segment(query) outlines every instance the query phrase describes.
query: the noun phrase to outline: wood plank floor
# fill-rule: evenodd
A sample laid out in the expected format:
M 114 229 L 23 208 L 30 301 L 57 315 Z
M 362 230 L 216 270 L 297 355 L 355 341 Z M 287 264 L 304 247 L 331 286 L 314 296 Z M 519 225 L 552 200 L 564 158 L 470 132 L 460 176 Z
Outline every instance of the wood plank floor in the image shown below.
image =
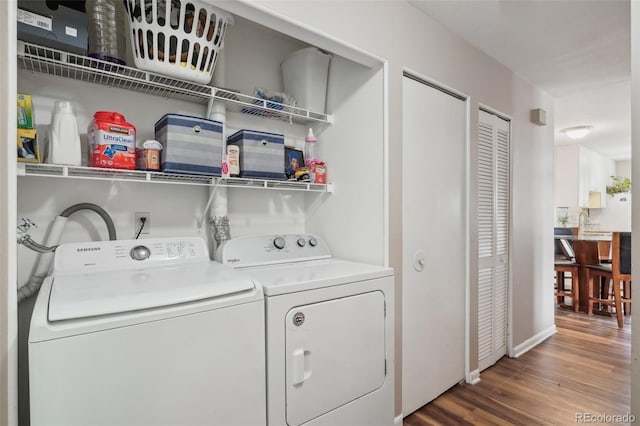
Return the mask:
M 498 363 L 481 373 L 481 382 L 476 385 L 461 384 L 455 386 L 433 401 L 405 418 L 403 426 L 450 425 L 563 425 L 576 424 L 576 413 L 589 413 L 593 415 L 624 415 L 630 412 L 631 352 L 631 318 L 625 318 L 625 328 L 620 331 L 614 318 L 587 315 L 558 308 L 556 312 L 556 325 L 558 333 L 517 359 L 502 358 Z

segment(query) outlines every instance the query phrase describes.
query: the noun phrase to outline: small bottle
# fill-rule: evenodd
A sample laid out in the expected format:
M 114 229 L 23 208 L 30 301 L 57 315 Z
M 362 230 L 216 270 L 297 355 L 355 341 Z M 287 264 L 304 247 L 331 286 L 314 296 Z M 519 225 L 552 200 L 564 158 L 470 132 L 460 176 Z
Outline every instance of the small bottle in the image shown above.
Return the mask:
M 120 18 L 121 12 L 118 10 L 121 6 L 122 1 L 112 0 L 87 0 L 86 5 L 88 20 L 88 32 L 89 56 L 94 58 L 125 65 L 125 61 L 122 59 L 124 46 L 124 40 L 123 36 L 124 32 Z
M 239 156 L 240 151 L 238 146 L 234 145 L 227 145 L 227 157 L 229 172 L 230 177 L 238 177 L 240 174 L 240 154 Z
M 312 127 L 308 129 L 308 134 L 305 138 L 305 167 L 310 168 L 315 164 L 319 162 L 319 160 L 316 153 L 317 149 L 316 145 L 317 143 L 317 138 L 314 136 Z
M 47 162 L 51 164 L 58 164 L 76 166 L 82 166 L 81 144 L 77 122 L 72 106 L 71 102 L 65 101 L 57 101 L 54 106 L 51 123 L 49 130 L 49 140 L 48 157 Z

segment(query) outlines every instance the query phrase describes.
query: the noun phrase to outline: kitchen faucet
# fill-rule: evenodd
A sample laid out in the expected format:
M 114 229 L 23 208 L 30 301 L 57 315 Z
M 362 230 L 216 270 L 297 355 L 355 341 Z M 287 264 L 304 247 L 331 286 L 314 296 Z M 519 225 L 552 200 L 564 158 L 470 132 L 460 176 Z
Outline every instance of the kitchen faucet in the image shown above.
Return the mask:
M 588 210 L 582 210 L 579 215 L 578 219 L 578 223 L 579 231 L 583 231 L 583 226 L 585 226 L 589 224 L 589 214 Z

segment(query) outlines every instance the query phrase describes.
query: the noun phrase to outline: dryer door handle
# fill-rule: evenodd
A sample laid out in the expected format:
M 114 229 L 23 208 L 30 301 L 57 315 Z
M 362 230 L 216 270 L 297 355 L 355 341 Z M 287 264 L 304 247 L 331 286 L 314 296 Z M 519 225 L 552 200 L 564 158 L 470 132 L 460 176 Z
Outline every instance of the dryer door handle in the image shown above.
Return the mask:
M 296 386 L 300 385 L 311 377 L 311 372 L 309 359 L 310 355 L 310 351 L 306 350 L 302 348 L 298 348 L 293 350 L 292 357 L 292 384 Z

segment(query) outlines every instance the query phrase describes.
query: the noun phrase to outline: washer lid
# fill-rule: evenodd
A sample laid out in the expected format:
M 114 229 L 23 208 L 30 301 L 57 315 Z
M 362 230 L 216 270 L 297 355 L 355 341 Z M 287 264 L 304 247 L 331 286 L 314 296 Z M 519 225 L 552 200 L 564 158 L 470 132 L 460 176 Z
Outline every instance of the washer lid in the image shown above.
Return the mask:
M 375 265 L 334 259 L 329 259 L 306 261 L 266 266 L 239 268 L 249 273 L 257 281 L 261 284 L 265 295 L 270 296 L 352 283 L 361 281 L 393 276 L 393 269 Z
M 113 271 L 100 271 L 70 274 L 57 274 L 54 278 L 49 303 L 48 321 L 57 321 L 111 314 L 153 308 L 226 296 L 254 290 L 255 286 L 252 280 L 218 263 L 208 261 L 174 266 L 132 269 Z

